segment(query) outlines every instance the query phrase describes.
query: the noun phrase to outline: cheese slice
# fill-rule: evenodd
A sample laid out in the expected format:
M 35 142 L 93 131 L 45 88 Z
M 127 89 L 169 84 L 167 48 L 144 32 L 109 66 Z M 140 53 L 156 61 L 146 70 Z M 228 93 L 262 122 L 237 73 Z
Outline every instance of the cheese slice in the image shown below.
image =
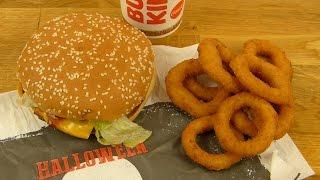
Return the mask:
M 94 127 L 93 128 L 93 124 L 92 124 L 87 121 L 75 120 L 71 119 L 55 118 L 51 118 L 45 113 L 38 108 L 34 108 L 34 113 L 43 118 L 46 122 L 54 127 L 59 130 L 67 134 L 80 138 L 84 139 L 88 139 Z
M 80 138 L 84 139 L 88 139 L 93 129 L 93 125 L 87 121 L 74 120 L 66 119 L 60 119 L 58 120 L 51 120 L 53 121 L 52 123 L 54 127 L 63 132 L 70 135 Z M 56 121 L 58 122 L 53 122 Z

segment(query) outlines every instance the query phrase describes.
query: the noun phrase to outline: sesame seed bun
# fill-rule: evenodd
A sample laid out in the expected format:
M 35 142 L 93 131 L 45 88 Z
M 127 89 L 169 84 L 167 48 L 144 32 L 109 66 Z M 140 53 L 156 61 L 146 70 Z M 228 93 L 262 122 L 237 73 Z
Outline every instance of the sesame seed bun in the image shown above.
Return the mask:
M 80 13 L 78 14 L 70 14 L 53 19 L 43 26 L 31 39 L 26 45 L 18 61 L 18 78 L 21 84 L 23 91 L 37 104 L 39 109 L 45 113 L 66 119 L 95 120 L 99 120 L 112 121 L 123 116 L 133 116 L 141 109 L 142 105 L 153 86 L 154 74 L 154 54 L 151 47 L 151 43 L 142 32 L 121 20 L 116 18 L 107 17 L 97 13 Z

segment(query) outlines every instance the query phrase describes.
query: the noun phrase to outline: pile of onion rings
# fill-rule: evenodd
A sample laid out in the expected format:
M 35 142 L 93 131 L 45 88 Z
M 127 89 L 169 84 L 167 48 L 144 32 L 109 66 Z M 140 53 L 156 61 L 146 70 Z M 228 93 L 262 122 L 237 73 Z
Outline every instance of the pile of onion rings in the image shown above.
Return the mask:
M 239 54 L 235 54 L 222 43 L 216 39 L 204 39 L 199 45 L 198 49 L 199 55 L 198 59 L 185 60 L 174 67 L 170 70 L 166 78 L 166 87 L 167 93 L 174 104 L 194 117 L 197 118 L 188 124 L 182 134 L 182 144 L 187 156 L 197 163 L 210 170 L 219 170 L 226 169 L 238 162 L 243 158 L 257 155 L 267 149 L 273 141 L 281 138 L 288 132 L 293 122 L 293 100 L 291 86 L 293 72 L 290 60 L 285 55 L 277 46 L 266 40 L 259 40 L 255 39 L 245 42 L 243 52 Z M 221 146 L 225 152 L 221 154 L 212 154 L 205 151 L 196 144 L 196 135 L 213 130 Z M 217 87 L 210 87 L 203 84 L 198 81 L 199 75 L 206 75 L 211 79 L 218 84 Z

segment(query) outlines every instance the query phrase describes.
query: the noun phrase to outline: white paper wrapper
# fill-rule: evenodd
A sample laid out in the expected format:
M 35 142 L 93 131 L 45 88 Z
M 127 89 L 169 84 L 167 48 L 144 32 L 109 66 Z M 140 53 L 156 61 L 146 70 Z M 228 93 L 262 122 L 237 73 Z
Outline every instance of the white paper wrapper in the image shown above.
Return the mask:
M 22 106 L 19 102 L 19 97 L 16 91 L 5 93 L 0 94 L 0 140 L 4 140 L 10 138 L 19 138 L 24 137 L 23 134 L 30 132 L 37 131 L 44 127 L 48 125 L 45 122 L 40 120 L 38 117 L 31 112 L 29 108 Z
M 285 135 L 282 139 L 275 141 L 265 152 L 260 155 L 260 162 L 270 171 L 271 179 L 277 180 L 298 178 L 296 179 L 302 179 L 315 174 L 295 145 L 289 135 Z M 18 96 L 15 90 L 11 92 L 0 94 L 0 140 L 11 138 L 24 138 L 23 134 L 40 130 L 43 127 L 47 126 L 47 124 L 40 120 L 27 108 L 20 106 L 18 102 Z M 155 61 L 158 77 L 157 84 L 148 101 L 147 105 L 157 102 L 163 102 L 170 101 L 166 94 L 164 80 L 167 73 L 173 66 L 184 60 L 198 57 L 197 56 L 197 45 L 193 45 L 185 48 L 177 48 L 165 46 L 153 46 L 156 56 L 156 61 Z

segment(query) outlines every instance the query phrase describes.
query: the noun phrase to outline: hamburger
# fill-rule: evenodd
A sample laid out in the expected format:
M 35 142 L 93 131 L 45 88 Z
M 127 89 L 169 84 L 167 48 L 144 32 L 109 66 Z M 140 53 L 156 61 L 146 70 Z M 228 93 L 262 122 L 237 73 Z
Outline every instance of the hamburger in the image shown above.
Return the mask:
M 154 85 L 155 74 L 154 63 L 154 54 L 151 47 L 151 43 L 141 31 L 117 18 L 113 18 L 96 13 L 74 13 L 58 17 L 48 22 L 35 33 L 25 46 L 18 60 L 17 76 L 19 81 L 18 91 L 24 104 L 31 107 L 36 115 L 57 129 L 65 133 L 79 138 L 88 139 L 91 133 L 95 132 L 99 142 L 106 145 L 123 143 L 128 146 L 133 146 L 144 141 L 151 135 L 150 131 L 146 130 L 132 122 L 142 109 Z

